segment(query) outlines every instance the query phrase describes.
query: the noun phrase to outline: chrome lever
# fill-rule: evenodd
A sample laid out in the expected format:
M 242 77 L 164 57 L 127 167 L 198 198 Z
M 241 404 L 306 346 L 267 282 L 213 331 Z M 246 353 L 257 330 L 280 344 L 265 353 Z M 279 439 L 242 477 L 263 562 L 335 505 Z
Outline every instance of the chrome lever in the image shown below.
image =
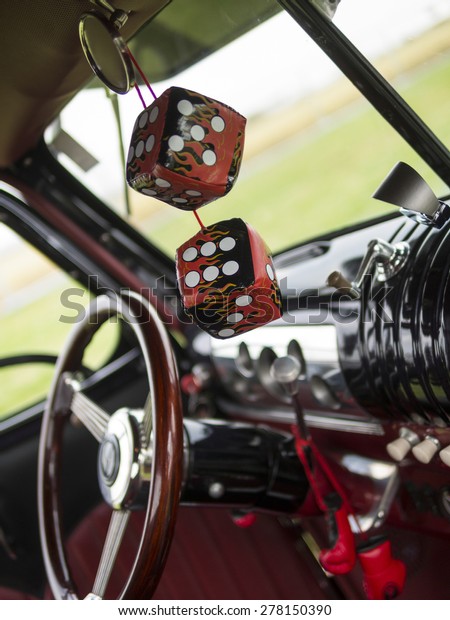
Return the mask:
M 375 265 L 375 276 L 379 282 L 385 282 L 396 275 L 403 267 L 407 260 L 410 248 L 408 243 L 404 242 L 400 242 L 393 244 L 380 239 L 375 239 L 370 241 L 354 281 L 351 282 L 343 276 L 340 271 L 335 271 L 330 274 L 327 279 L 327 285 L 347 294 L 354 299 L 359 299 L 361 296 L 361 292 L 365 277 L 371 274 Z
M 424 225 L 440 229 L 450 218 L 450 206 L 437 198 L 425 180 L 410 166 L 403 162 L 398 162 L 375 192 L 373 198 L 398 206 L 402 214 Z
M 303 407 L 298 396 L 300 386 L 299 381 L 300 377 L 305 375 L 305 368 L 297 358 L 291 355 L 275 359 L 271 366 L 270 371 L 272 378 L 282 386 L 290 398 L 296 415 L 298 429 L 302 438 L 305 439 L 309 438 L 309 431 L 305 421 Z
M 397 465 L 352 454 L 344 455 L 340 460 L 340 465 L 353 474 L 370 479 L 372 486 L 372 490 L 373 504 L 366 514 L 357 516 L 358 527 L 351 523 L 352 529 L 356 534 L 360 531 L 366 532 L 372 529 L 376 529 L 382 526 L 386 519 L 391 508 L 400 484 L 400 478 Z

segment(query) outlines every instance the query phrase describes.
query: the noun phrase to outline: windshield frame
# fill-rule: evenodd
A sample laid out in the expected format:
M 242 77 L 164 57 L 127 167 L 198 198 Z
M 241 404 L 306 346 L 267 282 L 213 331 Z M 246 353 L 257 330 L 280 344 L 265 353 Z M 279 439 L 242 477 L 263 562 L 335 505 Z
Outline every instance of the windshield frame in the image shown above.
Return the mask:
M 329 57 L 333 62 L 379 113 L 405 140 L 442 180 L 450 187 L 450 152 L 435 134 L 373 65 L 334 24 L 327 16 L 308 0 L 276 0 Z

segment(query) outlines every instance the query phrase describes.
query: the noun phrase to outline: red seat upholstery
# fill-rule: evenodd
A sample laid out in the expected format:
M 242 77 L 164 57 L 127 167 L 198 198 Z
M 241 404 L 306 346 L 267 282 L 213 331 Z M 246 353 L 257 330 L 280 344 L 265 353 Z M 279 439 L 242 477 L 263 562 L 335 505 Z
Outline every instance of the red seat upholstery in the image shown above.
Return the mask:
M 33 596 L 19 591 L 7 588 L 0 587 L 0 600 L 37 600 Z
M 311 573 L 311 566 L 297 550 L 293 539 L 292 532 L 283 528 L 275 517 L 260 514 L 252 528 L 241 529 L 234 525 L 227 510 L 215 508 L 204 508 L 180 507 L 175 534 L 167 564 L 154 598 L 162 600 L 191 599 L 209 600 L 220 599 L 322 599 L 326 597 Z M 92 587 L 109 520 L 110 510 L 102 504 L 84 520 L 69 539 L 68 554 L 73 576 L 81 595 L 86 595 Z M 128 573 L 138 545 L 140 528 L 143 521 L 141 513 L 135 513 L 132 524 L 128 526 L 107 594 L 107 598 L 116 597 Z

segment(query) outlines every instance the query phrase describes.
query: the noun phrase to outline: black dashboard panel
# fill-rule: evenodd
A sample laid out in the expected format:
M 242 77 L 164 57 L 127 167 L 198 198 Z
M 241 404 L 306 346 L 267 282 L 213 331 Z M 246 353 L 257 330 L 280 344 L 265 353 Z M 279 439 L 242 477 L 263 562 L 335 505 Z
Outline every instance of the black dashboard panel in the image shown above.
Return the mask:
M 284 299 L 285 312 L 282 319 L 253 332 L 225 341 L 210 341 L 209 346 L 219 381 L 235 405 L 245 409 L 247 418 L 257 411 L 266 411 L 270 419 L 288 419 L 292 416 L 290 399 L 271 375 L 270 368 L 275 358 L 290 355 L 298 357 L 303 365 L 299 381 L 299 396 L 308 417 L 322 427 L 326 418 L 338 425 L 349 424 L 361 432 L 382 434 L 382 421 L 411 422 L 441 428 L 448 426 L 450 412 L 449 349 L 448 338 L 450 303 L 448 280 L 450 261 L 448 249 L 450 242 L 448 230 L 427 229 L 401 216 L 329 239 L 320 240 L 277 256 L 275 261 Z M 360 300 L 326 286 L 327 276 L 337 268 L 350 282 L 354 279 L 369 242 L 376 237 L 392 243 L 405 242 L 409 245 L 409 255 L 404 267 L 386 282 L 379 282 L 374 271 L 365 280 Z
M 252 332 L 227 340 L 212 340 L 200 334 L 194 346 L 203 351 L 209 349 L 219 381 L 227 395 L 221 400 L 226 409 L 229 398 L 249 418 L 264 411 L 269 421 L 293 421 L 291 399 L 271 375 L 270 368 L 275 358 L 290 355 L 298 358 L 302 366 L 299 382 L 299 398 L 311 424 L 324 428 L 336 426 L 370 434 L 382 434 L 383 430 L 371 412 L 360 405 L 361 389 L 354 394 L 351 388 L 354 382 L 355 355 L 359 351 L 358 340 L 360 329 L 360 302 L 352 300 L 325 285 L 329 273 L 338 267 L 350 279 L 355 275 L 367 244 L 374 237 L 393 238 L 399 229 L 407 228 L 409 224 L 402 219 L 395 218 L 333 239 L 315 242 L 277 256 L 275 262 L 284 300 L 284 314 L 282 319 Z

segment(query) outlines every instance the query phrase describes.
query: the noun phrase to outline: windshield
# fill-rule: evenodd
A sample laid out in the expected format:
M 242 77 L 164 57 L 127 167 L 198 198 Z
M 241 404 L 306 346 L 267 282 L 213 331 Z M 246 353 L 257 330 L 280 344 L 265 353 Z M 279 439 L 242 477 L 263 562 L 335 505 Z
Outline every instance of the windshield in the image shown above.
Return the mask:
M 158 28 L 167 31 L 169 9 L 181 5 L 173 3 L 139 34 L 131 48 L 143 66 L 157 96 L 172 85 L 188 88 L 228 104 L 247 118 L 244 157 L 239 178 L 228 195 L 202 208 L 199 213 L 206 225 L 233 217 L 241 217 L 257 229 L 274 253 L 309 239 L 385 213 L 392 208 L 370 197 L 395 163 L 402 160 L 416 168 L 438 195 L 447 191 L 444 183 L 389 124 L 374 110 L 324 53 L 285 11 L 276 14 L 279 4 L 265 1 L 265 18 L 274 15 L 223 48 L 180 73 L 160 82 L 153 81 L 151 64 L 158 62 L 154 43 Z M 394 86 L 446 145 L 449 141 L 450 128 L 447 120 L 450 62 L 450 4 L 442 0 L 380 0 L 376 3 L 359 0 L 342 0 L 332 20 Z M 76 97 L 63 113 L 60 122 L 62 127 L 99 162 L 82 170 L 62 153 L 58 155 L 77 176 L 113 208 L 126 216 L 123 167 L 113 106 L 102 88 L 92 85 Z M 191 213 L 179 210 L 128 189 L 127 196 L 131 210 L 130 220 L 156 245 L 172 257 L 178 246 L 198 230 L 198 224 Z M 143 108 L 135 91 L 118 98 L 123 141 L 126 153 L 135 119 Z M 153 41 L 151 54 L 146 60 L 146 41 Z M 197 38 L 201 41 L 204 22 L 198 23 Z M 171 32 L 172 37 L 182 37 L 178 27 Z M 188 26 L 195 32 L 196 22 L 192 18 Z M 206 18 L 214 21 L 214 11 L 210 10 Z

